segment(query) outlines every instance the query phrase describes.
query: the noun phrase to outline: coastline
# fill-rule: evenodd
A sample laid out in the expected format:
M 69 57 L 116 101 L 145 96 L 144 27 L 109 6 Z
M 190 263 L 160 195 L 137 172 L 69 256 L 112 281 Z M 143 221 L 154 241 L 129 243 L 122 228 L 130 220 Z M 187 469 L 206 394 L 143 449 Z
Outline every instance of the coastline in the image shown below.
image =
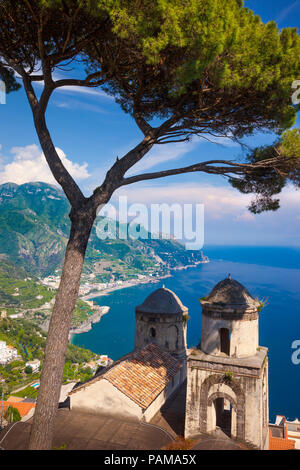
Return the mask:
M 91 330 L 94 323 L 97 323 L 101 321 L 102 316 L 108 313 L 110 309 L 110 307 L 106 306 L 100 306 L 98 307 L 99 311 L 98 312 L 94 314 L 87 320 L 77 327 L 74 327 L 70 329 L 69 334 L 69 342 L 72 342 L 72 339 L 75 334 L 79 334 L 87 332 Z
M 131 287 L 142 284 L 154 283 L 158 283 L 162 279 L 172 277 L 172 273 L 168 273 L 168 274 L 160 276 L 152 277 L 148 277 L 145 279 L 128 281 L 124 281 L 124 283 L 120 285 L 117 285 L 93 292 L 83 296 L 79 298 L 84 301 L 93 299 L 102 296 L 106 295 L 117 290 Z M 195 268 L 201 264 L 205 264 L 210 262 L 210 260 L 204 260 L 202 261 L 197 261 L 193 264 L 169 268 L 171 272 L 172 271 L 182 270 L 190 268 Z
M 163 276 L 152 278 L 147 278 L 145 281 L 144 279 L 137 281 L 138 280 L 130 281 L 126 281 L 121 285 L 114 286 L 110 287 L 97 291 L 94 292 L 84 296 L 80 297 L 80 299 L 84 301 L 93 299 L 102 296 L 107 295 L 112 292 L 122 289 L 136 286 L 137 285 L 152 283 L 157 283 L 162 279 L 172 277 L 171 273 Z
M 177 270 L 183 270 L 189 268 L 194 268 L 198 266 L 200 264 L 206 264 L 210 262 L 210 260 L 204 260 L 202 261 L 196 261 L 194 264 L 181 266 L 172 268 L 169 269 L 176 271 Z
M 97 291 L 91 293 L 86 295 L 79 298 L 84 301 L 94 299 L 103 296 L 107 295 L 112 292 L 122 289 L 132 287 L 143 284 L 147 284 L 151 283 L 155 284 L 159 282 L 163 279 L 173 277 L 171 273 L 160 276 L 153 277 L 148 277 L 145 279 L 124 281 L 124 283 L 120 285 L 116 285 Z M 99 306 L 101 311 L 91 316 L 91 318 L 87 320 L 82 324 L 76 328 L 72 328 L 69 333 L 69 341 L 72 342 L 72 339 L 75 334 L 79 334 L 87 332 L 92 329 L 92 324 L 100 322 L 102 316 L 108 313 L 111 307 L 105 306 Z M 170 271 L 174 271 L 183 270 L 190 268 L 195 268 L 200 264 L 204 264 L 209 263 L 209 260 L 205 260 L 201 261 L 197 261 L 193 264 L 181 266 L 170 268 Z

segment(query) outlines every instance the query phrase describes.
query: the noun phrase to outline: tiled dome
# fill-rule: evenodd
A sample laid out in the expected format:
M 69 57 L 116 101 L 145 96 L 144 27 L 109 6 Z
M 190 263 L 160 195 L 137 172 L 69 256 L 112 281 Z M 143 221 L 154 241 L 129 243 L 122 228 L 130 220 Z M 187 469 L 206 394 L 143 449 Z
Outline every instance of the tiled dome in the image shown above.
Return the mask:
M 212 290 L 208 296 L 203 299 L 202 303 L 217 304 L 224 304 L 234 306 L 257 307 L 258 301 L 252 297 L 246 288 L 242 284 L 235 280 L 228 277 L 217 284 Z
M 182 303 L 176 294 L 170 290 L 164 287 L 158 289 L 153 292 L 146 298 L 142 304 L 136 307 L 137 312 L 153 314 L 181 314 L 186 313 L 187 309 Z

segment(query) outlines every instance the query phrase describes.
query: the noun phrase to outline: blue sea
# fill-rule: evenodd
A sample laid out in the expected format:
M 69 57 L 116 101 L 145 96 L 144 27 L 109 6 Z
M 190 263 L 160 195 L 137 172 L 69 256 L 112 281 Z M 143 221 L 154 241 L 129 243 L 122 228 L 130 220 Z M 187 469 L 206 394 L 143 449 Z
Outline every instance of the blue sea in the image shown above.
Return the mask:
M 100 354 L 107 354 L 115 360 L 134 348 L 134 339 L 135 306 L 140 304 L 153 290 L 164 285 L 175 292 L 189 311 L 188 331 L 187 336 L 188 347 L 199 345 L 201 334 L 201 306 L 198 299 L 208 294 L 215 284 L 230 274 L 232 278 L 244 284 L 252 296 L 266 301 L 267 305 L 260 313 L 260 345 L 269 347 L 269 382 L 270 404 L 270 422 L 274 422 L 276 414 L 284 415 L 289 419 L 300 418 L 300 365 L 293 364 L 292 359 L 293 350 L 291 346 L 294 340 L 300 340 L 300 248 L 281 247 L 205 246 L 204 253 L 210 257 L 210 263 L 180 271 L 173 272 L 173 276 L 162 280 L 156 284 L 145 284 L 115 291 L 107 295 L 98 297 L 94 300 L 101 305 L 109 305 L 110 311 L 89 332 L 74 336 L 72 342 Z

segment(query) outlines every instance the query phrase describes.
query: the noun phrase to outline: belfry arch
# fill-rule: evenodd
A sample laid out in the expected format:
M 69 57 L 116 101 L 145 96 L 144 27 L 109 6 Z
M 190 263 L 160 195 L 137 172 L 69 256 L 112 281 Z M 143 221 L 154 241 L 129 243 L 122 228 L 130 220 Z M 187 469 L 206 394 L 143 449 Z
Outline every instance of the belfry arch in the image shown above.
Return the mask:
M 226 376 L 215 375 L 211 375 L 202 383 L 200 393 L 200 401 L 201 405 L 199 410 L 200 416 L 200 431 L 203 433 L 208 433 L 212 432 L 216 429 L 217 425 L 218 412 L 216 404 L 216 400 L 223 401 L 223 407 L 224 405 L 224 399 L 231 404 L 231 413 L 230 432 L 231 436 L 241 440 L 245 440 L 245 397 L 243 391 L 235 379 L 226 380 Z M 216 384 L 220 385 L 219 390 L 211 394 L 210 393 L 211 388 Z M 223 390 L 221 386 L 225 384 L 233 393 L 230 394 Z
M 237 409 L 237 405 L 235 400 L 231 396 L 221 392 L 216 392 L 209 397 L 207 404 L 208 408 L 207 415 L 207 427 L 209 432 L 214 431 L 219 428 L 226 434 L 230 437 L 235 438 L 237 434 L 236 423 Z

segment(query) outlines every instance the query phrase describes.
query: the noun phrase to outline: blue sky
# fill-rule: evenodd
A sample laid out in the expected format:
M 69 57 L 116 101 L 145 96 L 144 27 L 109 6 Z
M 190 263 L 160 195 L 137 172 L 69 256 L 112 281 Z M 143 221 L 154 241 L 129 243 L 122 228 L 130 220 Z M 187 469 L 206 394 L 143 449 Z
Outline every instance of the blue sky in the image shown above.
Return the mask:
M 205 207 L 205 244 L 267 245 L 299 245 L 300 219 L 300 192 L 288 187 L 281 195 L 281 209 L 274 213 L 267 213 L 254 216 L 247 211 L 247 206 L 252 198 L 236 192 L 222 177 L 200 174 L 174 176 L 152 182 L 136 184 L 119 190 L 114 197 L 115 202 L 118 195 L 128 195 L 129 202 L 154 203 L 203 203 Z M 51 100 L 47 114 L 48 125 L 54 141 L 66 166 L 72 173 L 86 195 L 91 194 L 92 190 L 102 182 L 106 171 L 118 155 L 120 157 L 140 140 L 141 134 L 133 120 L 122 112 L 114 100 L 99 90 L 78 88 L 57 90 Z M 19 184 L 30 181 L 54 182 L 42 157 L 38 140 L 34 128 L 30 109 L 23 90 L 8 95 L 6 105 L 0 105 L 1 126 L 0 131 L 0 184 L 9 181 L 13 181 Z M 136 172 L 153 171 L 187 165 L 205 159 L 238 157 L 241 153 L 241 148 L 224 141 L 221 145 L 212 144 L 198 139 L 188 144 L 184 143 L 156 146 L 135 169 Z M 262 17 L 263 21 L 274 19 L 280 28 L 288 26 L 299 27 L 300 19 L 300 0 L 249 0 L 244 3 Z M 274 136 L 264 135 L 250 138 L 247 142 L 253 146 L 271 143 Z

